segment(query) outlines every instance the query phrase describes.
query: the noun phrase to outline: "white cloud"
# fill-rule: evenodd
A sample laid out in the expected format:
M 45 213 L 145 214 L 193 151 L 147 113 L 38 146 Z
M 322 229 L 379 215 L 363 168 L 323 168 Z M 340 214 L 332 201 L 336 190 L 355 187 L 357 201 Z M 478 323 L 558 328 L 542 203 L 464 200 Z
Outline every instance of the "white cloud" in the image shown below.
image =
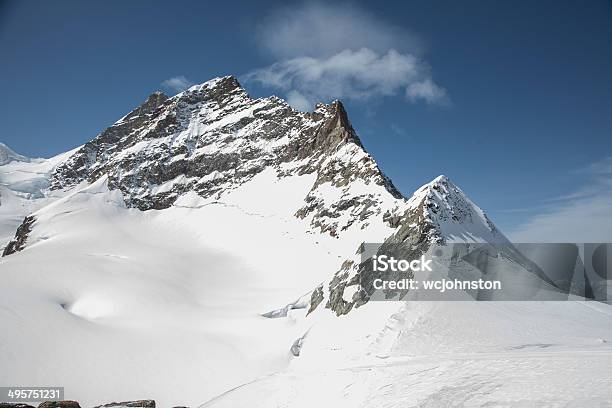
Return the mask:
M 403 28 L 393 26 L 376 18 L 352 4 L 341 3 L 333 5 L 314 2 L 308 2 L 296 8 L 295 5 L 277 10 L 270 15 L 259 27 L 257 38 L 259 45 L 275 57 L 281 59 L 289 59 L 297 57 L 328 57 L 345 49 L 357 50 L 363 48 L 367 48 L 379 53 L 384 53 L 391 49 L 401 50 L 403 52 L 416 53 L 421 49 L 418 37 Z
M 434 83 L 428 76 L 428 67 L 415 56 L 391 50 L 381 55 L 367 48 L 363 48 L 356 51 L 343 50 L 329 57 L 299 57 L 275 63 L 268 67 L 252 71 L 243 77 L 248 81 L 252 81 L 283 91 L 288 95 L 293 92 L 297 92 L 312 106 L 315 102 L 342 99 L 366 100 L 374 97 L 391 96 L 405 91 L 410 100 L 415 102 L 423 100 L 430 104 L 445 103 L 448 99 L 445 91 Z M 409 94 L 409 90 L 416 84 L 424 84 L 429 89 L 421 89 L 419 94 Z
M 512 231 L 509 235 L 515 242 L 612 242 L 612 157 L 593 164 L 579 172 L 586 175 L 585 185 L 579 189 L 553 201 L 547 209 L 538 213 Z
M 283 9 L 273 14 L 259 30 L 260 46 L 280 60 L 271 65 L 251 71 L 242 77 L 246 82 L 251 81 L 281 91 L 292 105 L 303 110 L 305 106 L 312 107 L 317 101 L 328 102 L 333 99 L 367 100 L 373 98 L 403 94 L 411 102 L 425 102 L 429 104 L 448 104 L 450 100 L 445 90 L 432 81 L 429 65 L 417 55 L 418 42 L 412 34 L 383 22 L 354 7 L 323 5 L 319 3 L 308 3 L 297 9 Z
M 422 100 L 429 104 L 438 104 L 445 105 L 450 103 L 446 90 L 437 85 L 429 78 L 419 82 L 415 82 L 409 85 L 406 89 L 406 95 L 411 101 L 416 102 Z
M 310 101 L 299 92 L 294 90 L 288 92 L 287 97 L 287 102 L 293 107 L 298 110 L 305 112 L 312 110 L 312 105 Z
M 187 89 L 194 84 L 184 76 L 176 76 L 163 81 L 161 84 L 163 87 L 177 92 L 181 92 Z

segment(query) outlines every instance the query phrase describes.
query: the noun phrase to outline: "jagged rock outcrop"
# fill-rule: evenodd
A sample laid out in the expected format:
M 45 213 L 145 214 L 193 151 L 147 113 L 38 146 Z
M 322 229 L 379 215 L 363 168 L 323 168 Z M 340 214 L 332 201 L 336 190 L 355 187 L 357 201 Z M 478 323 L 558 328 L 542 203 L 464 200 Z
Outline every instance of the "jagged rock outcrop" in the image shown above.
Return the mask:
M 34 224 L 36 220 L 34 216 L 27 216 L 17 230 L 14 239 L 9 242 L 2 253 L 2 257 L 18 252 L 24 249 L 26 242 Z
M 69 400 L 65 400 L 63 401 L 46 401 L 41 403 L 38 407 L 39 408 L 81 408 L 79 403 L 76 401 Z
M 141 408 L 155 408 L 156 404 L 154 400 L 146 399 L 148 400 L 139 400 L 119 402 L 114 402 L 100 405 L 93 408 L 105 408 L 118 407 Z
M 94 407 L 95 408 L 109 408 L 113 407 L 140 408 L 155 408 L 156 404 L 154 400 L 139 400 L 119 402 L 114 402 Z M 79 403 L 77 401 L 67 400 L 61 401 L 45 401 L 39 404 L 37 408 L 81 408 Z M 36 408 L 33 406 L 22 403 L 4 403 L 0 402 L 0 408 Z

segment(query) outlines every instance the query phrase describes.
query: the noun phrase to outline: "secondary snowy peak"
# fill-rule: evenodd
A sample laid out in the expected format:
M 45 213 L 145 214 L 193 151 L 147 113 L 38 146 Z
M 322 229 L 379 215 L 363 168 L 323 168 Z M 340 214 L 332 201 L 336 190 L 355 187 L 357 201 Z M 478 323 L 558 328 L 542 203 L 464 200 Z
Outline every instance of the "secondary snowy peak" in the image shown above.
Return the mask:
M 380 170 L 374 160 L 365 152 L 340 100 L 329 104 L 319 104 L 313 112 L 302 113 L 294 110 L 284 101 L 276 97 L 252 99 L 233 76 L 225 76 L 192 87 L 170 98 L 159 92 L 150 96 L 147 101 L 111 126 L 85 145 L 55 170 L 51 178 L 51 189 L 71 187 L 85 180 L 91 183 L 107 174 L 109 187 L 121 190 L 128 205 L 142 210 L 168 208 L 184 193 L 194 191 L 204 199 L 221 200 L 224 194 L 239 188 L 267 169 L 273 169 L 279 179 L 293 176 L 314 175 L 314 183 L 309 191 L 304 191 L 305 206 L 295 209 L 298 218 L 308 219 L 312 226 L 334 235 L 356 223 L 365 223 L 373 215 L 381 216 L 388 203 L 403 199 L 400 194 Z
M 419 188 L 408 201 L 408 209 L 402 222 L 402 226 L 392 238 L 395 242 L 403 242 L 410 237 L 418 242 L 425 241 L 438 244 L 450 242 L 507 242 L 506 238 L 499 232 L 480 207 L 470 200 L 462 190 L 450 181 L 448 177 L 441 175 Z
M 479 221 L 488 224 L 491 231 L 495 230 L 480 208 L 473 203 L 465 194 L 463 191 L 450 181 L 448 177 L 441 175 L 432 181 L 419 188 L 413 195 L 409 201 L 409 204 L 414 207 L 422 207 L 425 211 L 425 215 L 433 221 L 435 220 L 438 224 L 451 222 L 456 223 L 468 223 L 472 224 Z
M 381 248 L 402 248 L 404 259 L 417 259 L 435 245 L 444 245 L 451 242 L 473 242 L 495 244 L 509 244 L 508 240 L 493 224 L 482 210 L 445 176 L 441 175 L 417 190 L 404 204 L 401 215 L 387 215 L 388 220 L 395 229 L 394 233 L 383 242 Z M 312 292 L 309 313 L 321 305 L 339 315 L 346 315 L 354 308 L 362 306 L 369 301 L 369 294 L 361 285 L 367 282 L 371 283 L 376 275 L 369 262 L 362 262 L 362 247 L 350 258 L 345 260 L 340 268 L 328 281 L 323 283 Z M 523 261 L 521 257 L 513 253 L 514 260 Z
M 21 162 L 29 162 L 33 160 L 25 156 L 19 154 L 14 151 L 5 144 L 0 141 L 0 166 L 5 165 L 14 161 Z

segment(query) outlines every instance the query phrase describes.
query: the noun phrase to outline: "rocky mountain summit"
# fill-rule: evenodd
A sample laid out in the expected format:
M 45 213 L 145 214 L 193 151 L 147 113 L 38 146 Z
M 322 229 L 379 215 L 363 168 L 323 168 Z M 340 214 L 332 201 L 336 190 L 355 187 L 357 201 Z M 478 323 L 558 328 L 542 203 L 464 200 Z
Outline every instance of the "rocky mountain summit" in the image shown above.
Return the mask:
M 363 147 L 340 101 L 317 105 L 313 112 L 298 112 L 278 97 L 252 99 L 233 76 L 225 76 L 192 87 L 172 97 L 159 92 L 152 93 L 145 102 L 87 143 L 55 163 L 48 176 L 48 191 L 69 191 L 82 183 L 90 184 L 106 176 L 109 189 L 121 190 L 126 206 L 144 210 L 169 208 L 182 195 L 193 192 L 210 202 L 222 201 L 225 195 L 240 188 L 265 171 L 272 170 L 278 180 L 312 175 L 314 182 L 304 194 L 301 207 L 293 209 L 296 218 L 305 222 L 312 231 L 338 237 L 348 230 L 363 230 L 372 226 L 383 227 L 385 233 L 367 237 L 372 240 L 386 238 L 394 242 L 412 242 L 424 251 L 429 243 L 443 243 L 448 240 L 477 241 L 505 240 L 481 209 L 444 175 L 418 189 L 410 198 L 403 197 Z M 31 215 L 20 228 L 16 237 L 6 248 L 5 256 L 25 248 L 28 234 L 36 218 Z M 339 270 L 334 279 L 336 291 L 346 283 L 349 275 Z M 319 304 L 321 294 L 315 291 L 312 304 Z M 10 158 L 21 159 L 13 152 Z
M 203 198 L 219 199 L 224 193 L 240 187 L 265 169 L 273 168 L 279 178 L 309 174 L 316 174 L 316 181 L 305 199 L 304 206 L 296 211 L 296 216 L 303 218 L 310 217 L 312 226 L 335 236 L 355 222 L 365 223 L 370 216 L 381 212 L 381 201 L 374 196 L 383 193 L 399 201 L 401 195 L 364 149 L 349 121 L 342 103 L 337 100 L 328 105 L 319 104 L 313 112 L 304 113 L 296 111 L 284 101 L 276 97 L 252 99 L 233 76 L 226 76 L 195 86 L 171 98 L 159 92 L 152 94 L 144 103 L 87 143 L 66 161 L 57 167 L 51 176 L 51 189 L 65 189 L 84 181 L 93 182 L 104 174 L 109 176 L 109 187 L 121 190 L 128 205 L 142 210 L 168 208 L 183 192 L 194 191 Z M 333 201 L 326 200 L 319 187 L 327 183 L 341 191 Z M 369 186 L 371 191 L 354 195 L 350 190 L 356 182 Z M 350 212 L 352 216 L 341 223 L 338 219 L 343 212 Z
M 410 198 L 403 197 L 364 148 L 349 120 L 342 103 L 318 104 L 313 112 L 299 112 L 277 97 L 252 99 L 233 76 L 225 76 L 190 88 L 173 97 L 155 91 L 146 101 L 54 167 L 49 177 L 50 190 L 69 190 L 83 182 L 92 183 L 104 176 L 109 188 L 120 190 L 127 206 L 144 210 L 169 208 L 183 193 L 194 192 L 211 202 L 222 200 L 224 195 L 243 186 L 263 171 L 272 169 L 278 180 L 312 174 L 314 182 L 303 198 L 303 206 L 294 209 L 294 216 L 305 221 L 313 231 L 337 237 L 350 228 L 364 229 L 372 224 L 382 224 L 387 228 L 386 243 L 410 243 L 416 257 L 425 252 L 431 244 L 443 244 L 448 241 L 505 242 L 504 238 L 479 207 L 445 176 L 441 176 L 417 190 Z M 311 312 L 327 297 L 326 306 L 340 315 L 367 301 L 367 297 L 356 290 L 351 297 L 344 292 L 357 286 L 364 276 L 357 259 L 345 261 L 324 289 L 324 284 L 313 292 L 310 304 Z M 19 228 L 14 240 L 7 245 L 4 256 L 24 249 L 35 218 L 30 215 Z M 14 152 L 10 158 L 21 159 Z

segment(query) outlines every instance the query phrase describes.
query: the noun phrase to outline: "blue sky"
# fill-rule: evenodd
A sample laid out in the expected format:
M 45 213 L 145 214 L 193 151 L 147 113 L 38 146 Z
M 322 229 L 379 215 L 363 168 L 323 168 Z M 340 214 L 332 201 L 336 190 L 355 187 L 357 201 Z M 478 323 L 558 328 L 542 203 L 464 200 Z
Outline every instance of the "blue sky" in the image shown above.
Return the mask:
M 331 6 L 310 2 L 263 1 L 253 2 L 139 2 L 25 1 L 0 3 L 0 83 L 1 141 L 27 156 L 51 156 L 82 144 L 144 100 L 148 94 L 160 88 L 172 94 L 174 85 L 203 82 L 218 75 L 235 74 L 253 96 L 277 94 L 304 108 L 316 100 L 342 99 L 366 148 L 406 195 L 439 174 L 446 174 L 485 210 L 504 232 L 521 239 L 538 240 L 541 230 L 555 236 L 557 225 L 571 218 L 577 226 L 569 238 L 594 240 L 611 229 L 602 220 L 612 220 L 612 82 L 612 1 L 587 1 L 489 2 L 469 1 L 350 2 Z

